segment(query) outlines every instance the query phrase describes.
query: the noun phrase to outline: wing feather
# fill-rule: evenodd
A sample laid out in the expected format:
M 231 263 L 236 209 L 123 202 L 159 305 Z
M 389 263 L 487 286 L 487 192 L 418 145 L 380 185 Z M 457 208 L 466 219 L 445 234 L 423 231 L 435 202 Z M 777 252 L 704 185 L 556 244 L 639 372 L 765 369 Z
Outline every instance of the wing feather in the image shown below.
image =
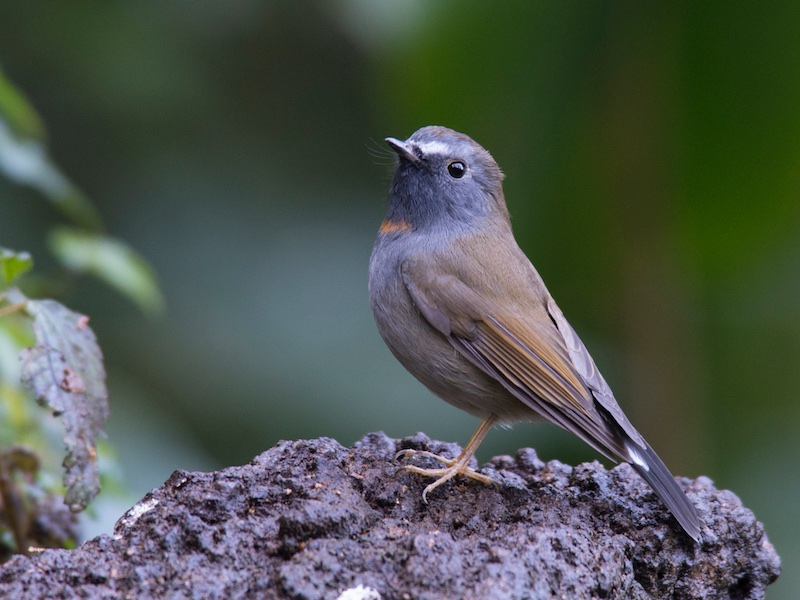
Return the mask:
M 610 388 L 597 367 L 588 351 L 553 299 L 549 296 L 547 306 L 548 311 L 564 341 L 572 363 L 582 380 L 591 391 L 595 399 L 611 416 L 614 420 L 636 444 L 646 448 L 645 440 L 629 421 L 618 404 Z

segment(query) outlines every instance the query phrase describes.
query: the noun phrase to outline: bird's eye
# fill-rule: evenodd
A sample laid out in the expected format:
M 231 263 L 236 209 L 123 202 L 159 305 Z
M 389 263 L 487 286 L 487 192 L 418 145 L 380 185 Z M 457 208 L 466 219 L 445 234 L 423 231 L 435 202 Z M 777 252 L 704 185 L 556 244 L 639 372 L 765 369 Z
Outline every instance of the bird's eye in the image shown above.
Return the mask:
M 447 166 L 447 170 L 451 177 L 458 179 L 462 178 L 465 174 L 467 170 L 465 163 L 458 161 L 452 161 Z

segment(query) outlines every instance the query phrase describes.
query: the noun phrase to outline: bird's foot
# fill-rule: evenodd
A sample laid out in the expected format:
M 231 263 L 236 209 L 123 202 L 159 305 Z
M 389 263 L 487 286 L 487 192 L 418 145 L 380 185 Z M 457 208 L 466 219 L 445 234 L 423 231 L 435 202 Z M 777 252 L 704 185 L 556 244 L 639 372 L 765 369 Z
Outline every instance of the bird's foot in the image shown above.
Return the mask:
M 472 457 L 471 452 L 468 456 L 463 453 L 458 457 L 454 459 L 447 458 L 430 452 L 407 449 L 396 454 L 396 459 L 402 457 L 409 458 L 417 456 L 432 458 L 444 464 L 445 468 L 436 468 L 426 469 L 411 465 L 403 466 L 402 470 L 428 477 L 436 477 L 436 480 L 425 488 L 422 495 L 423 501 L 427 504 L 427 495 L 441 485 L 458 475 L 464 476 L 486 484 L 498 485 L 489 477 L 476 471 L 468 466 L 469 461 Z

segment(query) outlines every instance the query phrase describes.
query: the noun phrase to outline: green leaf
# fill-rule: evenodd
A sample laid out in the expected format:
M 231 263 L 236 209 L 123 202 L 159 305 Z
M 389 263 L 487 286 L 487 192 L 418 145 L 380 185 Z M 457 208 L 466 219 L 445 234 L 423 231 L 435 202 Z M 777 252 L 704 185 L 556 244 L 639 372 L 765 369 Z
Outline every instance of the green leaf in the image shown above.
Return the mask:
M 59 170 L 50 160 L 46 153 L 44 124 L 38 114 L 26 99 L 0 71 L 0 171 L 13 181 L 35 188 L 76 223 L 91 229 L 99 229 L 101 221 L 98 213 L 94 206 Z
M 34 393 L 39 403 L 50 408 L 56 416 L 61 416 L 65 428 L 64 441 L 67 452 L 64 462 L 64 484 L 67 489 L 65 503 L 75 512 L 83 510 L 99 491 L 99 479 L 96 446 L 96 441 L 108 414 L 108 402 L 102 354 L 92 330 L 88 325 L 88 317 L 75 313 L 53 299 L 27 302 L 26 310 L 34 319 L 33 326 L 36 342 L 35 346 L 21 351 L 21 382 Z
M 45 139 L 45 129 L 42 121 L 37 112 L 20 91 L 5 77 L 4 73 L 0 70 L 0 116 L 7 121 L 15 132 L 23 137 L 41 140 Z
M 0 283 L 10 284 L 15 279 L 32 268 L 33 264 L 33 260 L 30 254 L 26 252 L 18 252 L 8 249 L 0 247 L 0 279 Z
M 101 279 L 135 302 L 147 313 L 156 313 L 163 310 L 163 300 L 154 275 L 148 263 L 128 246 L 121 241 L 108 237 L 67 228 L 58 228 L 49 237 L 49 243 L 56 256 L 69 268 L 77 272 L 91 274 Z
M 49 159 L 44 144 L 38 140 L 18 136 L 0 114 L 0 171 L 13 181 L 36 189 L 76 223 L 94 230 L 99 229 L 101 220 L 94 206 L 59 170 Z

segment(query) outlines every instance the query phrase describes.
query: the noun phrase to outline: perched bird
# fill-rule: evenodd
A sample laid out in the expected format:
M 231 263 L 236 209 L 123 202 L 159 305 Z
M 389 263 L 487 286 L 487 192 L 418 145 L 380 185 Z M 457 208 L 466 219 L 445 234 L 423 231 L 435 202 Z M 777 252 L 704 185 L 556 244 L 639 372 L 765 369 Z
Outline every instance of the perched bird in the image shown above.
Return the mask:
M 565 318 L 537 272 L 514 239 L 502 188 L 503 174 L 491 155 L 468 136 L 444 127 L 430 126 L 417 130 L 407 141 L 385 138 L 399 160 L 391 185 L 388 211 L 376 239 L 370 260 L 369 287 L 371 305 L 379 332 L 393 354 L 406 369 L 434 393 L 451 404 L 483 420 L 475 434 L 456 460 L 409 450 L 405 455 L 424 454 L 440 460 L 444 467 L 430 470 L 408 465 L 407 471 L 438 478 L 425 489 L 424 495 L 459 474 L 487 483 L 491 479 L 467 467 L 472 456 L 493 425 L 544 419 L 572 432 L 606 457 L 629 462 L 660 497 L 689 536 L 700 542 L 701 523 L 694 507 L 659 457 L 625 416 L 581 340 Z

